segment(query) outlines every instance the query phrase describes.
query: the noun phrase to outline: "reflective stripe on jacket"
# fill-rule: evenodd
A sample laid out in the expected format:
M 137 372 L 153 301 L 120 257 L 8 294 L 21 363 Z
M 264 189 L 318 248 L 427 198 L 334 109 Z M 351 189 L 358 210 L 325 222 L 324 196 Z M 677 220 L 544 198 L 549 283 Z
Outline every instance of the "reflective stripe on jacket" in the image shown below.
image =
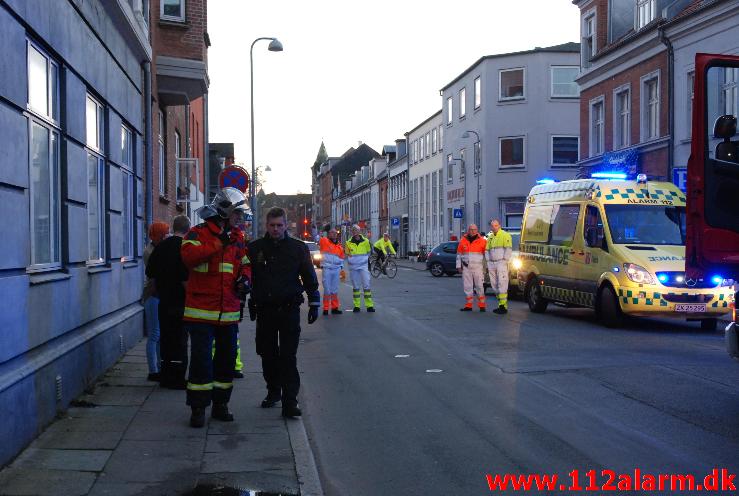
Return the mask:
M 220 229 L 216 224 L 207 221 L 192 228 L 182 241 L 181 252 L 182 260 L 189 272 L 185 301 L 184 321 L 208 323 L 218 325 L 225 325 L 238 322 L 240 317 L 240 301 L 236 292 L 236 282 L 239 277 L 249 278 L 251 274 L 244 236 L 240 230 L 235 228 L 230 232 L 231 243 L 224 248 L 218 236 Z
M 482 266 L 485 255 L 487 240 L 481 236 L 477 235 L 471 242 L 467 236 L 463 236 L 459 243 L 457 251 L 456 267 L 459 269 L 465 263 L 476 266 Z
M 487 255 L 487 259 L 492 262 L 505 261 L 511 260 L 512 252 L 512 239 L 510 234 L 502 229 L 500 229 L 496 235 L 492 231 L 488 234 L 486 247 Z
M 368 239 L 361 235 L 361 240 L 357 243 L 351 238 L 346 241 L 345 251 L 348 258 L 347 259 L 350 268 L 359 268 L 368 264 L 369 255 L 372 251 L 371 245 Z
M 318 243 L 322 255 L 321 266 L 324 270 L 339 269 L 343 268 L 344 258 L 344 249 L 340 242 L 333 242 L 327 237 L 321 237 Z
M 387 255 L 388 250 L 392 255 L 396 254 L 393 244 L 390 240 L 386 241 L 385 242 L 384 237 L 379 239 L 379 240 L 375 242 L 374 247 L 380 250 Z

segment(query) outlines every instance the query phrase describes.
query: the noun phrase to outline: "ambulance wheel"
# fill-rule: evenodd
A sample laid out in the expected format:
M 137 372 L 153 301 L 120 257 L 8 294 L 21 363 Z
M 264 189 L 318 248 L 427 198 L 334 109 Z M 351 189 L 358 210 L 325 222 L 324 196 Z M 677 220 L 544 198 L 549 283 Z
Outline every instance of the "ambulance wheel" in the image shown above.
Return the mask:
M 528 281 L 525 293 L 530 311 L 534 313 L 544 313 L 548 305 L 548 301 L 542 296 L 541 289 L 536 278 L 533 278 Z
M 708 318 L 710 319 L 702 319 L 701 322 L 701 329 L 705 331 L 716 331 L 718 326 L 718 322 L 717 319 L 713 318 Z
M 599 318 L 604 325 L 610 328 L 617 328 L 623 325 L 624 317 L 614 290 L 610 285 L 606 285 L 601 289 L 597 304 L 597 313 Z
M 431 274 L 435 277 L 440 277 L 444 275 L 444 268 L 442 264 L 438 262 L 435 262 L 431 264 L 430 269 Z

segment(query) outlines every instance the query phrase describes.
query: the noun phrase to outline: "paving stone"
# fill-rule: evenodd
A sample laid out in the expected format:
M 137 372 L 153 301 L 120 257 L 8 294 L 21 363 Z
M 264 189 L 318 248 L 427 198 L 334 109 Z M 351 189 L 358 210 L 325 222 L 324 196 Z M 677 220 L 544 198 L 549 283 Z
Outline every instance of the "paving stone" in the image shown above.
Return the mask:
M 88 496 L 179 496 L 185 494 L 194 488 L 197 481 L 196 474 L 175 480 L 146 483 L 133 483 L 129 482 L 125 483 L 105 482 L 105 478 L 101 475 L 92 488 Z
M 299 496 L 299 486 L 297 482 L 297 478 L 294 470 L 285 471 L 281 470 L 267 470 L 262 472 L 238 473 L 233 472 L 205 474 L 198 479 L 198 485 L 202 486 L 211 485 L 240 488 L 246 494 L 258 494 L 262 492 L 284 496 Z
M 48 470 L 33 468 L 8 468 L 0 474 L 0 486 L 3 496 L 80 496 L 87 495 L 96 479 L 96 474 L 92 472 Z
M 105 467 L 106 482 L 162 482 L 182 477 L 196 476 L 199 470 L 205 442 L 204 436 L 202 439 L 177 439 L 165 441 L 144 441 L 122 440 Z
M 207 429 L 195 429 L 189 426 L 190 410 L 184 405 L 177 405 L 176 412 L 164 411 L 150 411 L 140 410 L 131 423 L 124 435 L 125 440 L 136 440 L 165 441 L 173 439 L 200 439 L 206 437 Z
M 89 431 L 71 431 L 58 429 L 48 429 L 34 442 L 33 446 L 37 448 L 56 449 L 64 449 L 111 450 L 115 448 L 123 435 L 123 430 L 115 432 L 111 431 L 96 431 L 93 436 Z
M 21 454 L 21 456 L 13 462 L 12 467 L 23 468 L 38 468 L 50 470 L 81 471 L 97 472 L 103 469 L 112 452 L 111 450 L 55 449 L 28 449 Z
M 144 355 L 130 354 L 126 354 L 117 364 L 129 363 L 142 364 L 147 364 L 148 367 L 148 362 L 146 356 Z
M 231 449 L 218 452 L 204 453 L 201 473 L 234 472 L 253 472 L 278 469 L 289 470 L 294 469 L 294 461 L 292 451 L 289 445 L 271 438 L 271 436 L 261 436 L 259 445 L 242 443 L 235 446 Z
M 94 408 L 74 408 L 67 411 L 64 418 L 53 423 L 46 431 L 54 433 L 77 432 L 122 432 L 126 429 L 136 413 L 136 407 L 124 406 L 101 406 Z
M 145 376 L 113 376 L 105 378 L 105 384 L 112 387 L 124 386 L 141 387 L 146 387 L 152 389 L 156 387 L 156 383 L 147 380 Z
M 150 388 L 121 386 L 119 387 L 101 387 L 96 389 L 94 395 L 84 395 L 80 397 L 80 400 L 92 402 L 97 405 L 113 405 L 117 406 L 138 405 L 142 405 L 151 392 Z

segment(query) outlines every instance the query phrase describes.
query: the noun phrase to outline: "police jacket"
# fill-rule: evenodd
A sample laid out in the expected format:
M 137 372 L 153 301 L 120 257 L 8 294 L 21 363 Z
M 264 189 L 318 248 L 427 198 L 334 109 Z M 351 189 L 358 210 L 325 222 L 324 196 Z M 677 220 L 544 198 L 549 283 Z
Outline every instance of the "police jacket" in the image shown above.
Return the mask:
M 182 241 L 181 252 L 182 261 L 189 270 L 189 277 L 186 291 L 184 321 L 208 323 L 218 325 L 226 325 L 237 323 L 240 318 L 240 300 L 236 291 L 236 281 L 241 277 L 248 276 L 249 260 L 246 250 L 243 234 L 239 229 L 232 229 L 229 234 L 231 242 L 224 247 L 218 236 L 221 230 L 215 222 L 207 221 L 192 228 Z
M 272 239 L 269 234 L 248 244 L 248 251 L 251 262 L 252 278 L 252 288 L 251 297 L 256 306 L 269 306 L 276 307 L 298 305 L 303 301 L 301 293 L 305 292 L 311 305 L 320 305 L 319 285 L 307 245 L 301 241 L 290 237 L 286 234 L 282 239 Z

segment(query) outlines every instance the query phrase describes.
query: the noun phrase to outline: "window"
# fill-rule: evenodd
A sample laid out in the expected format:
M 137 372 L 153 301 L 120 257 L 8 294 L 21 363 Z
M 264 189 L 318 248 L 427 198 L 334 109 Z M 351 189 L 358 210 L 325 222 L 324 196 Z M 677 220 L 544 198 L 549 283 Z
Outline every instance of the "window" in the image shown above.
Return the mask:
M 599 248 L 603 247 L 603 242 L 605 237 L 604 228 L 598 207 L 594 205 L 588 205 L 586 208 L 586 213 L 584 221 L 584 236 L 585 242 L 588 247 Z
M 164 20 L 183 22 L 185 21 L 185 0 L 161 0 L 161 12 L 160 17 Z
M 637 30 L 641 29 L 654 20 L 656 16 L 657 10 L 656 0 L 637 0 Z
M 101 152 L 103 151 L 104 142 L 103 123 L 103 108 L 101 104 L 88 95 L 86 102 L 86 143 L 89 148 Z
M 453 221 L 453 209 L 451 208 L 447 208 L 447 220 L 448 230 L 451 234 L 452 231 Z M 449 245 L 445 246 L 444 251 L 447 252 L 456 253 L 457 246 L 456 244 L 452 246 L 454 247 L 450 246 Z
M 546 243 L 549 241 L 552 213 L 552 205 L 546 206 L 532 206 L 527 210 L 525 224 L 523 228 L 524 236 L 527 243 Z
M 121 214 L 123 227 L 123 259 L 127 260 L 133 258 L 134 254 L 134 217 L 133 213 L 134 187 L 133 174 L 123 169 L 121 170 L 122 188 L 122 197 L 123 205 Z
M 628 87 L 621 89 L 617 89 L 615 93 L 614 104 L 614 149 L 624 148 L 630 146 L 630 91 Z
M 466 88 L 462 88 L 459 92 L 459 115 L 460 119 L 464 118 L 466 114 Z
M 474 173 L 478 175 L 481 171 L 481 143 L 478 141 L 473 144 Z
M 479 226 L 481 226 L 481 218 L 480 220 L 481 214 L 480 204 L 477 200 L 473 205 L 474 211 L 474 223 Z
M 128 169 L 131 170 L 133 169 L 133 139 L 131 130 L 126 127 L 127 126 L 122 126 L 121 131 L 121 164 Z
M 583 19 L 582 32 L 581 55 L 581 63 L 582 67 L 587 68 L 591 66 L 590 62 L 596 52 L 596 37 L 595 14 L 593 13 L 588 15 Z
M 654 205 L 605 205 L 612 242 L 618 244 L 670 245 L 679 246 L 684 246 L 686 237 L 686 207 L 681 207 Z
M 419 161 L 419 140 L 414 140 L 414 144 L 413 142 L 414 148 L 414 163 L 420 162 Z
M 42 52 L 29 42 L 27 46 L 28 68 L 28 107 L 36 114 L 47 119 L 57 122 L 59 121 L 59 89 L 58 76 L 59 72 L 58 65 Z
M 181 137 L 179 132 L 175 130 L 175 160 L 182 158 L 181 147 Z
M 105 241 L 104 222 L 104 210 L 105 206 L 104 189 L 104 160 L 100 157 L 93 153 L 88 152 L 87 157 L 88 187 L 87 209 L 88 217 L 88 263 L 92 264 L 104 262 L 105 256 L 104 246 Z
M 739 69 L 728 68 L 723 71 L 723 80 L 721 83 L 721 96 L 723 104 L 723 115 L 737 115 L 738 91 L 737 83 L 739 82 Z
M 443 149 L 443 137 L 444 133 L 443 126 L 439 126 L 439 151 L 442 151 Z
M 512 198 L 508 199 L 500 199 L 500 206 L 501 216 L 505 227 L 509 228 L 520 229 L 522 222 L 525 206 L 526 198 Z
M 465 149 L 460 149 L 460 169 L 459 178 L 462 179 L 465 177 L 466 170 L 465 153 Z
M 438 131 L 435 127 L 431 132 L 432 146 L 432 154 L 436 154 L 438 150 Z
M 551 66 L 551 98 L 577 98 L 579 95 L 579 89 L 578 85 L 575 81 L 579 73 L 579 68 L 575 66 Z
M 580 209 L 579 205 L 553 205 L 553 220 L 551 228 L 551 233 L 550 244 L 556 245 L 571 246 L 575 232 Z
M 442 171 L 438 171 L 438 205 L 439 225 L 440 235 L 443 230 L 444 201 L 443 190 L 443 176 Z
M 59 268 L 61 261 L 61 252 L 60 173 L 59 169 L 60 145 L 59 132 L 57 123 L 59 119 L 59 98 L 58 65 L 29 41 L 27 45 L 28 85 L 27 105 L 30 116 L 28 123 L 28 163 L 30 183 L 30 208 L 31 254 L 29 272 Z
M 158 120 L 159 127 L 158 134 L 158 152 L 159 188 L 159 193 L 161 196 L 165 196 L 167 191 L 166 156 L 165 136 L 166 134 L 164 116 L 160 109 Z
M 474 108 L 477 109 L 481 106 L 481 78 L 478 76 L 474 81 Z
M 551 163 L 553 167 L 575 165 L 579 159 L 579 137 L 575 136 L 552 136 L 552 144 L 551 148 L 552 152 L 551 159 Z
M 447 158 L 447 182 L 452 184 L 453 180 L 453 163 L 452 155 L 448 153 Z
M 604 151 L 604 106 L 603 97 L 590 102 L 590 157 L 602 154 Z
M 525 98 L 524 86 L 525 80 L 524 69 L 522 68 L 499 71 L 500 80 L 499 95 L 499 100 L 513 100 Z
M 448 97 L 450 98 L 447 98 L 447 125 L 451 125 L 453 120 L 453 101 L 452 97 Z
M 690 71 L 687 76 L 687 137 L 690 138 L 692 137 L 692 119 L 694 99 L 694 93 L 695 73 Z
M 647 76 L 642 79 L 642 118 L 641 135 L 642 141 L 647 141 L 659 137 L 659 76 Z
M 424 150 L 425 148 L 425 137 L 422 135 L 419 140 L 420 140 L 420 159 L 421 161 L 424 160 L 425 156 Z
M 525 153 L 524 151 L 525 139 L 522 135 L 518 137 L 507 137 L 499 139 L 499 154 L 500 160 L 499 164 L 500 168 L 508 168 L 523 167 L 525 164 Z
M 427 132 L 426 135 L 425 140 L 426 146 L 425 151 L 427 159 L 431 154 L 431 141 L 430 132 Z

